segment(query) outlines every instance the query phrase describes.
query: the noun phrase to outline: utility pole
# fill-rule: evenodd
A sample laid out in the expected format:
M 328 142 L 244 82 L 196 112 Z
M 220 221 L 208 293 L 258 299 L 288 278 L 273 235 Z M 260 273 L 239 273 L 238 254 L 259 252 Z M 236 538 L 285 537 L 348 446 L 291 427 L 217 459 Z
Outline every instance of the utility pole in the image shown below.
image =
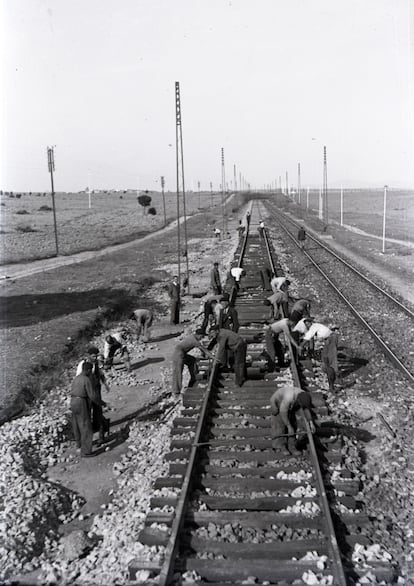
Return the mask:
M 226 223 L 225 200 L 225 196 L 226 184 L 225 171 L 224 150 L 223 146 L 221 149 L 221 160 L 222 182 L 222 220 L 223 234 L 223 238 L 225 238 L 226 232 Z
M 198 205 L 199 209 L 201 207 L 200 192 L 200 187 L 201 185 L 199 180 L 198 182 Z
M 343 187 L 341 183 L 340 200 L 340 225 L 343 226 Z
M 165 194 L 164 190 L 165 184 L 165 180 L 164 176 L 161 176 L 161 184 L 163 203 L 164 222 L 164 225 L 165 227 L 167 222 L 166 217 L 166 213 Z
M 55 238 L 56 252 L 56 256 L 60 255 L 59 254 L 58 239 L 57 229 L 56 212 L 55 200 L 54 183 L 53 173 L 55 169 L 54 158 L 54 147 L 47 147 L 48 169 L 50 173 L 51 179 L 51 191 L 53 208 L 54 226 Z
M 234 163 L 234 191 L 237 192 L 237 179 L 236 170 L 236 166 Z
M 386 213 L 387 193 L 387 185 L 385 185 L 384 188 L 383 210 L 383 226 L 382 247 L 382 252 L 384 255 L 385 251 L 385 240 L 386 220 Z
M 288 176 L 288 172 L 286 169 L 286 196 L 289 196 L 289 189 Z
M 309 187 L 307 187 L 307 191 L 306 206 L 307 211 L 309 207 Z
M 210 187 L 211 203 L 212 208 L 213 206 L 213 185 L 211 181 L 210 183 Z
M 329 219 L 328 208 L 328 195 L 327 172 L 327 163 L 326 146 L 324 146 L 324 155 L 323 178 L 323 219 L 325 224 L 328 224 Z
M 301 170 L 300 161 L 298 164 L 298 202 L 300 206 L 301 204 Z
M 183 148 L 182 129 L 181 108 L 180 91 L 179 82 L 175 82 L 175 94 L 176 116 L 176 153 L 177 175 L 177 224 L 178 246 L 178 268 L 179 286 L 181 289 L 180 258 L 181 251 L 180 248 L 180 229 L 179 206 L 180 194 L 182 191 L 183 201 L 184 223 L 184 228 L 185 248 L 184 252 L 186 260 L 186 276 L 188 292 L 190 292 L 189 265 L 188 252 L 187 226 L 186 205 L 184 173 Z M 180 184 L 180 175 L 181 177 L 181 187 Z

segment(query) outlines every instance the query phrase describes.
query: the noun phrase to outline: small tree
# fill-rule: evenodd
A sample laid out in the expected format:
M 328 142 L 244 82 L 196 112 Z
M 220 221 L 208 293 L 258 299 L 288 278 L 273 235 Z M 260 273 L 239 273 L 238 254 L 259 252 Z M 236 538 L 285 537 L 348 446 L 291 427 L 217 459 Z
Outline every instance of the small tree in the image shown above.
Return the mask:
M 157 214 L 156 209 L 157 208 L 151 207 L 148 210 L 148 214 L 155 216 Z
M 147 196 L 148 191 L 144 194 L 140 195 L 137 197 L 138 203 L 142 206 L 144 210 L 144 215 L 145 213 L 145 208 L 150 206 L 151 202 L 151 198 L 148 194 Z

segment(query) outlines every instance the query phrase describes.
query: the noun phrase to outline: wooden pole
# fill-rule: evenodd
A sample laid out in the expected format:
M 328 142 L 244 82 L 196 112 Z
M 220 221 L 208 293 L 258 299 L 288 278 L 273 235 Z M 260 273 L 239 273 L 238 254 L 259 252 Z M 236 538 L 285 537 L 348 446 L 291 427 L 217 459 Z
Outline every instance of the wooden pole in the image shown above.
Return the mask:
M 386 220 L 386 211 L 387 191 L 387 185 L 385 185 L 384 188 L 383 212 L 383 227 L 382 246 L 382 253 L 385 253 L 385 240 Z

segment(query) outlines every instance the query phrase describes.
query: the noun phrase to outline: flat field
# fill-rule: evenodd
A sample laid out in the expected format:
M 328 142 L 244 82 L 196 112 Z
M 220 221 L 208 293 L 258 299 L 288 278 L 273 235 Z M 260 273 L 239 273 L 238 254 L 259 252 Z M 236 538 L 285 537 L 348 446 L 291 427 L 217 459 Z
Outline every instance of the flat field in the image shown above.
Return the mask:
M 343 220 L 344 224 L 352 226 L 378 236 L 382 236 L 384 195 L 383 190 L 344 190 L 343 199 L 343 207 L 344 211 Z M 387 195 L 386 220 L 386 237 L 414 242 L 414 191 L 388 190 Z M 340 190 L 329 190 L 329 218 L 340 223 Z M 319 191 L 312 190 L 309 194 L 309 207 L 316 211 L 318 209 Z M 301 196 L 302 206 L 306 206 L 306 189 Z
M 157 214 L 154 216 L 144 213 L 144 208 L 137 203 L 136 193 L 108 192 L 91 195 L 91 209 L 89 209 L 88 195 L 84 193 L 57 193 L 55 197 L 58 234 L 59 253 L 65 255 L 83 251 L 100 249 L 106 246 L 131 240 L 162 227 L 164 223 L 162 194 L 151 192 L 151 207 L 155 207 Z M 19 199 L 5 195 L 1 195 L 0 218 L 0 263 L 5 264 L 54 256 L 56 251 L 51 195 L 23 194 Z M 221 194 L 199 193 L 187 193 L 186 202 L 187 214 L 192 215 L 200 209 L 204 210 L 221 202 Z M 167 222 L 177 217 L 176 194 L 168 192 L 165 195 Z

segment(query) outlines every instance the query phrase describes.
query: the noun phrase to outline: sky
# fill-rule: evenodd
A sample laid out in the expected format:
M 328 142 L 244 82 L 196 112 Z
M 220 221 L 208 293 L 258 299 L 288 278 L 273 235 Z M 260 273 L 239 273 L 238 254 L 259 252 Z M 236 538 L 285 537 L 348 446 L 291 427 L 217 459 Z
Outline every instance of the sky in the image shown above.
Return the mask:
M 186 189 L 221 188 L 221 149 L 224 149 L 226 181 L 233 188 L 234 171 L 255 189 L 285 181 L 287 171 L 290 185 L 297 185 L 297 169 L 300 162 L 302 186 L 318 187 L 323 181 L 323 146 L 327 148 L 328 185 L 334 187 L 383 186 L 414 188 L 414 6 L 410 0 L 2 0 L 2 10 L 0 189 L 18 191 L 49 191 L 46 146 L 55 146 L 55 187 L 57 191 L 122 188 L 160 189 L 160 175 L 165 176 L 167 190 L 176 190 L 175 82 L 180 81 L 185 180 Z

